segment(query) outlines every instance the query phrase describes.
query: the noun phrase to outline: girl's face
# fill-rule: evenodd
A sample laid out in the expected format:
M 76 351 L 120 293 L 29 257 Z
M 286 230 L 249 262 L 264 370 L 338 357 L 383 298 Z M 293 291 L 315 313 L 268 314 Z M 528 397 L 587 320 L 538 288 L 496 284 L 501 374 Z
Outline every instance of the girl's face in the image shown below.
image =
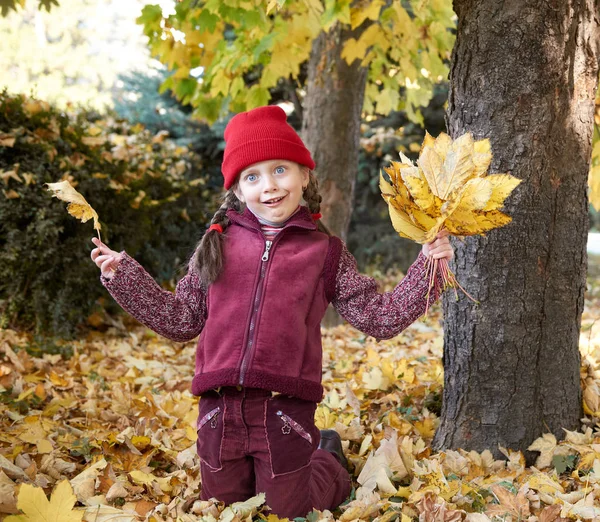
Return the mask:
M 250 165 L 239 174 L 237 186 L 233 189 L 236 195 L 255 215 L 271 222 L 278 223 L 286 221 L 296 210 L 302 198 L 303 188 L 307 186 L 309 181 L 309 169 L 289 160 L 268 160 Z

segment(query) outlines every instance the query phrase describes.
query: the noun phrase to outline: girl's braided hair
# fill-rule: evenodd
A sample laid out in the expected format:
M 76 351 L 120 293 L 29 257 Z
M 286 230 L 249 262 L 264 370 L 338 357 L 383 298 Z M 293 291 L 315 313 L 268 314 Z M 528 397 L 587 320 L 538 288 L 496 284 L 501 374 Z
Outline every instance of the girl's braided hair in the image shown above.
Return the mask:
M 243 205 L 235 193 L 237 182 L 225 194 L 221 205 L 212 218 L 210 225 L 221 225 L 223 232 L 215 230 L 207 230 L 197 245 L 192 258 L 192 265 L 199 275 L 204 286 L 207 287 L 217 279 L 223 269 L 223 243 L 226 238 L 226 229 L 230 225 L 230 221 L 226 214 L 228 209 L 233 209 L 240 213 L 243 209 Z M 318 189 L 318 181 L 311 171 L 309 177 L 309 182 L 303 193 L 303 197 L 307 204 L 311 214 L 319 214 L 322 199 Z M 317 222 L 318 230 L 330 236 L 332 235 L 319 218 Z

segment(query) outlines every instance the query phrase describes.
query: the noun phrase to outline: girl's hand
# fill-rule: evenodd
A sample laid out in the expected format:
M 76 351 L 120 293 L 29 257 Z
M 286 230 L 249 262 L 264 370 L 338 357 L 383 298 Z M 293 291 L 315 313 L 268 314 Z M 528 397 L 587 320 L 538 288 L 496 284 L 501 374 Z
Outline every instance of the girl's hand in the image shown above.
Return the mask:
M 121 260 L 122 256 L 121 254 L 110 249 L 97 238 L 92 238 L 92 242 L 98 247 L 91 250 L 91 258 L 101 270 L 102 275 L 111 280 Z
M 423 254 L 431 259 L 445 259 L 449 262 L 454 256 L 454 252 L 449 240 L 449 234 L 448 230 L 442 230 L 436 235 L 437 239 L 432 242 L 424 244 L 422 248 Z

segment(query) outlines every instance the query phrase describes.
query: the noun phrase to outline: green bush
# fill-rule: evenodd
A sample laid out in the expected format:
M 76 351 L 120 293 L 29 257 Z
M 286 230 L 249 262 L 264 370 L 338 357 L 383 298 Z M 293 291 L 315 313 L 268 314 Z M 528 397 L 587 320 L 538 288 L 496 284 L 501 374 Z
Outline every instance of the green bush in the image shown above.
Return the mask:
M 44 184 L 68 179 L 98 213 L 102 227 L 102 240 L 114 250 L 124 250 L 143 264 L 159 283 L 171 288 L 186 271 L 188 258 L 215 210 L 217 189 L 198 170 L 204 168 L 202 158 L 159 134 L 154 136 L 142 126 L 84 111 L 71 115 L 60 112 L 46 103 L 22 96 L 10 96 L 5 90 L 0 96 L 0 170 L 4 183 L 0 205 L 0 326 L 32 331 L 37 335 L 53 336 L 71 339 L 81 334 L 87 318 L 99 307 L 98 298 L 109 295 L 99 281 L 100 272 L 89 256 L 93 247 L 90 238 L 97 235 L 90 221 L 84 224 L 66 212 L 66 203 L 52 197 Z M 107 306 L 118 309 L 112 299 L 106 299 Z

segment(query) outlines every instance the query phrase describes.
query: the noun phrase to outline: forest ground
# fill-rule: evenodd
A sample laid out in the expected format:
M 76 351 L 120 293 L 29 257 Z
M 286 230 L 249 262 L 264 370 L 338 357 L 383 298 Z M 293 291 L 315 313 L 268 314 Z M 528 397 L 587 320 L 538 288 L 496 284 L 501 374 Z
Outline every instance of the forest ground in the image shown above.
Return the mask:
M 274 522 L 278 518 L 265 512 L 261 495 L 243 504 L 226 507 L 219 503 L 197 501 L 201 481 L 195 448 L 197 401 L 189 392 L 193 371 L 195 341 L 183 344 L 165 340 L 127 317 L 116 320 L 105 316 L 90 319 L 104 327 L 77 341 L 40 346 L 27 335 L 0 329 L 0 520 L 23 509 L 25 514 L 13 520 L 22 522 L 86 520 L 100 522 L 241 520 L 253 516 Z M 310 513 L 309 522 L 320 520 L 422 520 L 449 521 L 522 520 L 548 522 L 564 519 L 597 519 L 600 515 L 600 401 L 600 256 L 591 255 L 585 308 L 580 338 L 581 370 L 586 415 L 578 432 L 566 432 L 563 442 L 546 433 L 531 446 L 541 453 L 534 467 L 526 467 L 521 453 L 502 449 L 507 458 L 497 461 L 490 452 L 454 451 L 434 453 L 430 446 L 441 408 L 443 331 L 440 303 L 394 339 L 378 342 L 345 325 L 323 331 L 325 398 L 317 409 L 316 420 L 320 428 L 335 428 L 342 436 L 354 483 L 352 497 L 339 510 Z M 371 273 L 380 281 L 381 289 L 390 290 L 402 275 Z M 54 495 L 48 504 L 40 490 L 20 485 L 30 484 Z M 54 507 L 60 507 L 60 518 L 51 518 Z

